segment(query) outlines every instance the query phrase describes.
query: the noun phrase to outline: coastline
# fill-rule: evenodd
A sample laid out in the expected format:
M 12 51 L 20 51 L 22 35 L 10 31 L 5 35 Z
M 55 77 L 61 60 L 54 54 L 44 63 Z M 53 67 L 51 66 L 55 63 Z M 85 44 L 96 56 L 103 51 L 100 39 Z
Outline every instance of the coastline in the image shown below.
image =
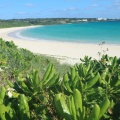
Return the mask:
M 15 33 L 16 34 L 19 31 L 24 30 L 30 28 L 37 27 L 39 26 L 28 26 L 26 27 L 20 27 L 6 28 L 0 29 L 0 38 L 2 38 L 7 41 L 12 41 L 20 48 L 25 48 L 29 50 L 34 53 L 42 54 L 55 57 L 62 63 L 66 63 L 74 65 L 75 63 L 79 63 L 80 62 L 80 58 L 84 58 L 85 55 L 93 58 L 94 59 L 99 59 L 99 55 L 98 52 L 102 53 L 102 54 L 104 53 L 103 50 L 107 50 L 108 48 L 108 51 L 104 52 L 110 56 L 115 56 L 120 57 L 120 45 L 117 45 L 105 44 L 101 46 L 97 44 L 76 43 L 66 42 L 51 41 L 43 40 L 30 40 L 23 38 L 16 37 Z M 14 35 L 9 35 L 11 33 Z

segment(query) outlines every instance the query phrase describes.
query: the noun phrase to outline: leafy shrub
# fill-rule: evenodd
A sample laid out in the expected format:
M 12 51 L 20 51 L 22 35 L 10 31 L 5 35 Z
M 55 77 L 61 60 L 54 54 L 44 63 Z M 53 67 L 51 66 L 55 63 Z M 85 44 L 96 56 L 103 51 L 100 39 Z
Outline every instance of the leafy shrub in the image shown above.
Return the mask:
M 38 71 L 39 72 L 41 77 L 43 77 L 43 75 L 46 69 L 49 64 L 50 63 L 54 63 L 54 65 L 56 69 L 60 74 L 62 77 L 62 75 L 65 71 L 69 69 L 69 66 L 67 65 L 61 65 L 55 58 L 42 55 L 34 54 L 28 50 L 22 48 L 18 48 L 12 41 L 4 41 L 1 37 L 0 42 L 0 85 L 7 83 L 5 81 L 8 79 L 12 81 L 16 81 L 14 80 L 18 77 L 16 76 L 26 76 L 26 74 L 30 74 L 32 73 L 34 69 Z
M 0 54 L 0 69 L 1 67 L 0 75 L 1 79 L 8 81 L 5 86 L 1 86 L 0 91 L 0 120 L 24 120 L 22 119 L 30 120 L 64 120 L 62 119 L 71 120 L 80 120 L 78 119 L 87 120 L 119 120 L 120 118 L 119 107 L 120 109 L 120 60 L 116 57 L 110 57 L 107 55 L 103 55 L 99 61 L 93 60 L 87 56 L 83 59 L 81 59 L 82 63 L 81 63 L 69 68 L 71 69 L 67 72 L 67 69 L 62 78 L 56 71 L 53 64 L 45 63 L 50 65 L 48 67 L 45 71 L 44 69 L 44 74 L 40 74 L 36 64 L 33 62 L 41 60 L 37 55 L 33 55 L 31 52 L 21 48 L 18 52 L 18 48 L 12 43 L 7 43 L 1 40 L 0 44 L 2 47 L 1 51 L 4 51 L 5 54 Z M 6 48 L 5 51 L 3 48 Z M 34 67 L 35 64 L 36 70 Z

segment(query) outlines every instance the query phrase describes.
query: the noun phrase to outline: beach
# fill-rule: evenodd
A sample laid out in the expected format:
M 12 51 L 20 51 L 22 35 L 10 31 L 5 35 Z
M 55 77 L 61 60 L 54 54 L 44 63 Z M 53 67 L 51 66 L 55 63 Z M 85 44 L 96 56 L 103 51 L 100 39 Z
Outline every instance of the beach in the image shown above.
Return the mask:
M 84 58 L 84 56 L 88 56 L 93 58 L 94 59 L 100 59 L 101 55 L 104 54 L 108 54 L 110 56 L 115 56 L 120 57 L 120 45 L 118 45 L 106 44 L 106 43 L 102 45 L 98 44 L 88 44 L 84 43 L 60 42 L 56 41 L 38 40 L 31 40 L 23 38 L 16 37 L 14 34 L 18 33 L 15 31 L 18 31 L 35 27 L 38 27 L 36 26 L 28 26 L 26 27 L 22 27 L 4 28 L 0 29 L 0 38 L 2 38 L 6 41 L 12 41 L 20 48 L 24 48 L 29 50 L 34 53 L 47 55 L 48 56 L 56 57 L 61 63 L 66 63 L 74 65 L 75 63 L 79 63 L 80 62 L 80 58 Z M 13 33 L 13 34 L 11 37 L 10 35 L 8 34 Z

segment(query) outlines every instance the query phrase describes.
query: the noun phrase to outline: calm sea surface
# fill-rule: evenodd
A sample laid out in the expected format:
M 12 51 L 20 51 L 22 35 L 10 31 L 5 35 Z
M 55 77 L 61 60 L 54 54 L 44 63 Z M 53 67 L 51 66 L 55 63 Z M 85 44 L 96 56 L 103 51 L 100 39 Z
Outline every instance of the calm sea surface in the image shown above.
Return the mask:
M 97 43 L 97 44 L 102 42 L 106 42 L 108 44 L 120 44 L 120 21 L 108 21 L 106 22 L 91 22 L 79 23 L 69 24 L 55 25 L 51 25 L 39 27 L 27 29 L 20 32 L 20 34 L 22 37 L 26 37 L 31 39 L 44 40 L 54 41 L 69 42 L 73 42 L 90 43 Z

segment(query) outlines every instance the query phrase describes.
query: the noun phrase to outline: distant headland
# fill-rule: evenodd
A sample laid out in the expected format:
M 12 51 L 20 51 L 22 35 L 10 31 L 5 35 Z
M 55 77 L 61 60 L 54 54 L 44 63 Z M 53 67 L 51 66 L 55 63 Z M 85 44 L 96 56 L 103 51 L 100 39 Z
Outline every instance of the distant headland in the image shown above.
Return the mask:
M 6 20 L 0 19 L 0 28 L 16 27 L 26 26 L 41 25 L 45 25 L 60 24 L 72 23 L 87 22 L 93 22 L 97 21 L 95 22 L 106 21 L 120 21 L 120 19 L 104 18 L 27 18 L 25 19 L 10 19 Z

